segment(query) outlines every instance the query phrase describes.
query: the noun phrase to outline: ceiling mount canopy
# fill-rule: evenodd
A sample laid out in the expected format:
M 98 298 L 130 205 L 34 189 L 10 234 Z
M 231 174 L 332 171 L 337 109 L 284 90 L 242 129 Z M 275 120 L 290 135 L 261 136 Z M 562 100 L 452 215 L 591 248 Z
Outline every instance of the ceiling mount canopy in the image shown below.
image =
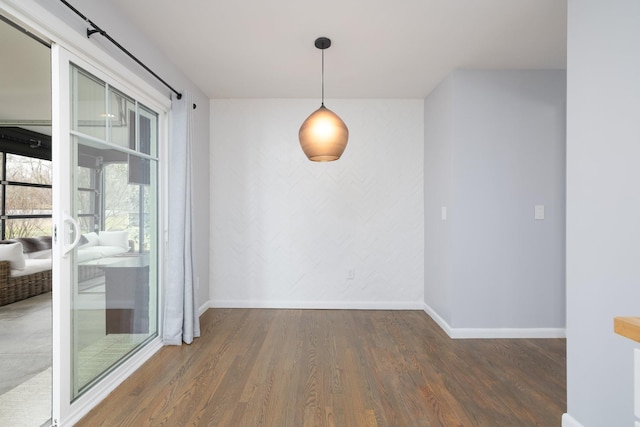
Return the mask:
M 348 139 L 348 128 L 339 116 L 324 106 L 324 51 L 331 46 L 331 40 L 325 37 L 320 37 L 315 40 L 315 47 L 322 51 L 322 97 L 321 106 L 306 119 L 301 126 L 299 132 L 299 139 L 302 149 L 307 157 L 312 161 L 323 162 L 333 161 L 339 159 L 346 147 Z
M 315 40 L 315 47 L 322 50 L 329 48 L 331 45 L 331 41 L 329 38 L 325 37 L 320 37 Z

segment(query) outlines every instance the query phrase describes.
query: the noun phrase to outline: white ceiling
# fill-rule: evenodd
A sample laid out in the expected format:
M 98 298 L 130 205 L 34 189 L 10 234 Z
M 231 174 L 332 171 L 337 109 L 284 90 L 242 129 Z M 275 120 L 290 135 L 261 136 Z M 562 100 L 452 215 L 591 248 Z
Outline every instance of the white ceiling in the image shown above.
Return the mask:
M 318 36 L 328 36 L 334 44 L 325 53 L 326 98 L 423 98 L 448 74 L 455 68 L 472 69 L 561 69 L 566 67 L 566 0 L 326 0 L 322 2 L 306 0 L 135 0 L 111 0 L 144 33 L 161 47 L 166 55 L 199 87 L 211 98 L 319 98 L 321 54 L 312 44 Z M 126 46 L 126 40 L 118 40 Z

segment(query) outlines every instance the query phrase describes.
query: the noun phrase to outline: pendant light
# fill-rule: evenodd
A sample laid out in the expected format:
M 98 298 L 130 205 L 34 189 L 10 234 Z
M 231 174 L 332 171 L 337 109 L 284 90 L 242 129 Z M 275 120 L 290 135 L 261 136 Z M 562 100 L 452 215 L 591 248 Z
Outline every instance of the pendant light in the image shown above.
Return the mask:
M 320 108 L 311 114 L 302 124 L 299 131 L 299 139 L 302 149 L 307 157 L 312 161 L 323 162 L 333 161 L 339 159 L 346 147 L 348 139 L 348 128 L 339 116 L 324 106 L 324 50 L 331 46 L 331 40 L 325 37 L 321 37 L 315 40 L 315 46 L 322 51 L 322 100 Z

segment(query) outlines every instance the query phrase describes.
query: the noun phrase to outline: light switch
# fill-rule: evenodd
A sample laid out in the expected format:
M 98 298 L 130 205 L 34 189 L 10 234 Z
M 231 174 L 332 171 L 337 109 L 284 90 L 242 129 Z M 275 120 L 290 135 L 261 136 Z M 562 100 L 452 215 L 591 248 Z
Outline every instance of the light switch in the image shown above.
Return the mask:
M 441 218 L 443 221 L 447 219 L 447 207 L 443 206 L 442 208 L 441 206 Z
M 535 220 L 544 220 L 545 218 L 545 206 L 543 205 L 535 205 L 534 211 L 535 213 L 534 214 Z

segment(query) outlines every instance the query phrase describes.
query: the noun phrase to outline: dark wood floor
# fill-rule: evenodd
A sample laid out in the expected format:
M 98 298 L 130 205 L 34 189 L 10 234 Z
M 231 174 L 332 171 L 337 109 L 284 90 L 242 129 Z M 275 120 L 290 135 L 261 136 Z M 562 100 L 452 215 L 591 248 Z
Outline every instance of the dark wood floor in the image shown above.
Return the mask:
M 210 309 L 201 318 L 202 336 L 189 346 L 164 348 L 83 419 L 77 426 L 271 426 L 275 427 L 338 426 L 480 426 L 503 427 L 532 426 L 560 426 L 562 413 L 566 411 L 565 340 L 452 340 L 422 311 Z

